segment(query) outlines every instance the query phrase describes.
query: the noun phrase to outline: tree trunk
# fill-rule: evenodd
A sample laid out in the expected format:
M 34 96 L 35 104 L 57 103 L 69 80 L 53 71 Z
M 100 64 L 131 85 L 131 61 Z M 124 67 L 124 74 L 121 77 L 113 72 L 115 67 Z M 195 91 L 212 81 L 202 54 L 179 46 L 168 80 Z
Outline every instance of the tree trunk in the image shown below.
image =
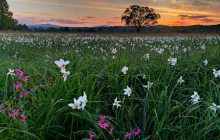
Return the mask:
M 136 30 L 138 34 L 141 30 L 141 26 L 137 26 L 136 29 Z

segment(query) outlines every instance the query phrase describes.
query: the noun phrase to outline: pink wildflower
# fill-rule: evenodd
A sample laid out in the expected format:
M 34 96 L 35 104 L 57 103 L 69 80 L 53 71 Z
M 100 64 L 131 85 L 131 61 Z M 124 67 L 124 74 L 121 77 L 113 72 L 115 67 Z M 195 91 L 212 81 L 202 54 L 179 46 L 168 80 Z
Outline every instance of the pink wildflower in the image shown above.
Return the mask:
M 133 135 L 133 133 L 131 132 L 126 132 L 125 134 L 125 138 L 130 139 L 131 139 L 131 138 Z
M 90 130 L 89 135 L 89 140 L 93 140 L 95 137 L 96 136 L 94 132 L 92 131 L 94 130 Z
M 28 76 L 25 76 L 24 72 L 22 70 L 18 69 L 16 69 L 15 72 L 17 76 L 17 77 L 21 78 L 24 82 L 28 82 L 29 78 Z
M 136 137 L 137 136 L 141 134 L 141 130 L 138 128 L 134 130 L 133 129 L 133 133 Z
M 16 82 L 14 85 L 16 91 L 20 91 L 19 90 L 22 85 L 22 83 L 20 82 Z
M 141 132 L 142 131 L 138 128 L 135 129 L 131 131 L 126 132 L 125 134 L 125 138 L 130 139 L 131 139 L 132 136 L 140 136 Z
M 21 116 L 20 114 L 19 120 L 22 122 L 24 122 L 26 118 L 26 117 L 23 113 Z
M 104 129 L 111 135 L 112 135 L 113 129 L 113 127 L 111 127 L 109 122 L 106 121 L 106 116 L 102 116 L 104 115 L 100 116 L 100 119 L 97 124 L 103 129 Z
M 28 82 L 29 78 L 28 76 L 23 76 L 22 78 L 24 82 Z
M 16 69 L 15 72 L 18 77 L 22 78 L 24 76 L 24 72 L 22 70 L 18 69 Z
M 20 109 L 16 109 L 14 110 L 10 110 L 10 116 L 13 120 L 14 119 L 18 116 L 19 110 Z
M 101 128 L 106 129 L 109 127 L 109 124 L 106 122 L 100 120 L 99 122 L 98 120 L 98 124 Z
M 111 136 L 114 129 L 112 126 L 109 131 L 109 133 Z

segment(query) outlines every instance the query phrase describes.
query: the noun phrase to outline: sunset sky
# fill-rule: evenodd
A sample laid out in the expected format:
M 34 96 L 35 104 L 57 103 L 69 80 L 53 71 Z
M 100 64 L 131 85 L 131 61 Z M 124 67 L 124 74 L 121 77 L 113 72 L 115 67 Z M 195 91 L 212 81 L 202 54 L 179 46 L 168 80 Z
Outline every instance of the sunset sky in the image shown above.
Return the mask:
M 10 6 L 10 10 L 14 13 L 14 18 L 18 19 L 19 23 L 24 23 L 29 25 L 34 24 L 53 24 L 65 26 L 105 26 L 122 25 L 120 18 L 123 12 L 129 5 L 136 4 L 143 6 L 148 6 L 155 9 L 159 13 L 161 14 L 161 18 L 159 21 L 159 25 L 192 25 L 199 24 L 203 25 L 220 24 L 220 0 L 7 0 Z

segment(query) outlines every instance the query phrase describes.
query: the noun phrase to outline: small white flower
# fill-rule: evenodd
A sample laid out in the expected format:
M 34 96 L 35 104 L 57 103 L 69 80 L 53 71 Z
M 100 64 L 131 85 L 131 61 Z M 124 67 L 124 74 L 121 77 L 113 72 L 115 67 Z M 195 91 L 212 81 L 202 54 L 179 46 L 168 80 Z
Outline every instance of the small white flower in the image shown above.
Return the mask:
M 213 69 L 213 73 L 216 79 L 218 76 L 220 79 L 220 70 L 217 71 L 216 69 Z
M 121 71 L 123 74 L 127 74 L 128 68 L 127 66 L 124 66 Z
M 208 60 L 206 59 L 203 61 L 204 65 L 207 65 L 208 64 Z
M 112 54 L 116 54 L 117 53 L 117 49 L 115 48 L 114 47 L 111 51 Z
M 177 62 L 177 58 L 169 58 L 168 61 L 169 64 L 173 66 L 175 66 Z
M 164 50 L 164 49 L 161 48 L 156 51 L 160 54 L 163 54 Z
M 191 100 L 193 104 L 195 104 L 199 103 L 200 97 L 196 91 L 194 91 L 194 93 L 191 97 L 192 99 Z
M 80 102 L 87 103 L 87 96 L 85 92 L 84 93 L 83 91 L 84 95 L 79 97 Z
M 182 75 L 177 81 L 177 83 L 181 84 L 185 82 L 185 79 L 184 81 Z
M 61 72 L 63 75 L 64 81 L 66 81 L 68 76 L 70 75 L 70 72 L 69 71 L 65 71 L 67 70 L 63 68 L 62 67 Z
M 114 100 L 113 107 L 116 106 L 117 108 L 121 106 L 120 103 L 122 101 L 117 101 L 117 96 Z
M 80 106 L 81 103 L 78 99 L 77 101 L 74 97 L 74 102 L 67 105 L 73 109 L 81 109 L 81 104 Z
M 70 107 L 75 110 L 76 109 L 81 110 L 79 109 L 83 110 L 85 108 L 87 101 L 87 96 L 85 92 L 84 91 L 84 95 L 79 97 L 77 100 L 74 98 L 74 102 L 67 105 Z
M 124 91 L 124 95 L 127 95 L 129 97 L 130 96 L 132 92 L 130 87 L 127 86 L 126 90 L 125 88 Z
M 147 85 L 143 85 L 143 87 L 148 89 L 148 90 L 152 87 L 153 83 L 154 82 L 147 82 L 148 84 Z
M 143 74 L 142 77 L 144 79 L 146 79 L 146 74 Z
M 9 75 L 14 76 L 15 75 L 14 70 L 15 69 L 9 69 L 8 73 L 6 74 Z
M 211 111 L 212 109 L 215 114 L 218 108 L 219 109 L 220 109 L 220 105 L 217 106 L 215 103 L 211 103 L 213 104 L 210 106 Z
M 58 67 L 62 69 L 62 68 L 66 68 L 64 67 L 70 63 L 70 61 L 65 61 L 62 59 L 58 60 L 60 61 L 54 61 L 54 62 Z
M 149 60 L 150 56 L 148 53 L 146 54 L 142 57 L 146 60 L 144 61 Z

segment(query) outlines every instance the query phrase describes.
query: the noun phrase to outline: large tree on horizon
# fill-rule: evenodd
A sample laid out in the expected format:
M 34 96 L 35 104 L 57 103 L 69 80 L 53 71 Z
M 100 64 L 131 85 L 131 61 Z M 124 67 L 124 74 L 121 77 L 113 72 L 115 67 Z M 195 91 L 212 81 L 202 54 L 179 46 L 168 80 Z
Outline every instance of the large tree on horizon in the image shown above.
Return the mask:
M 0 0 L 0 29 L 9 29 L 13 27 L 17 24 L 17 20 L 13 18 L 13 11 L 12 13 L 9 9 L 9 6 L 6 0 Z
M 138 6 L 140 5 L 131 5 L 130 7 L 125 10 L 121 18 L 122 22 L 124 22 L 126 26 L 133 26 L 135 27 L 137 32 L 140 32 L 143 27 L 145 26 L 149 26 L 154 25 L 158 23 L 157 21 L 160 17 L 160 14 L 156 13 L 154 9 L 153 8 Z

